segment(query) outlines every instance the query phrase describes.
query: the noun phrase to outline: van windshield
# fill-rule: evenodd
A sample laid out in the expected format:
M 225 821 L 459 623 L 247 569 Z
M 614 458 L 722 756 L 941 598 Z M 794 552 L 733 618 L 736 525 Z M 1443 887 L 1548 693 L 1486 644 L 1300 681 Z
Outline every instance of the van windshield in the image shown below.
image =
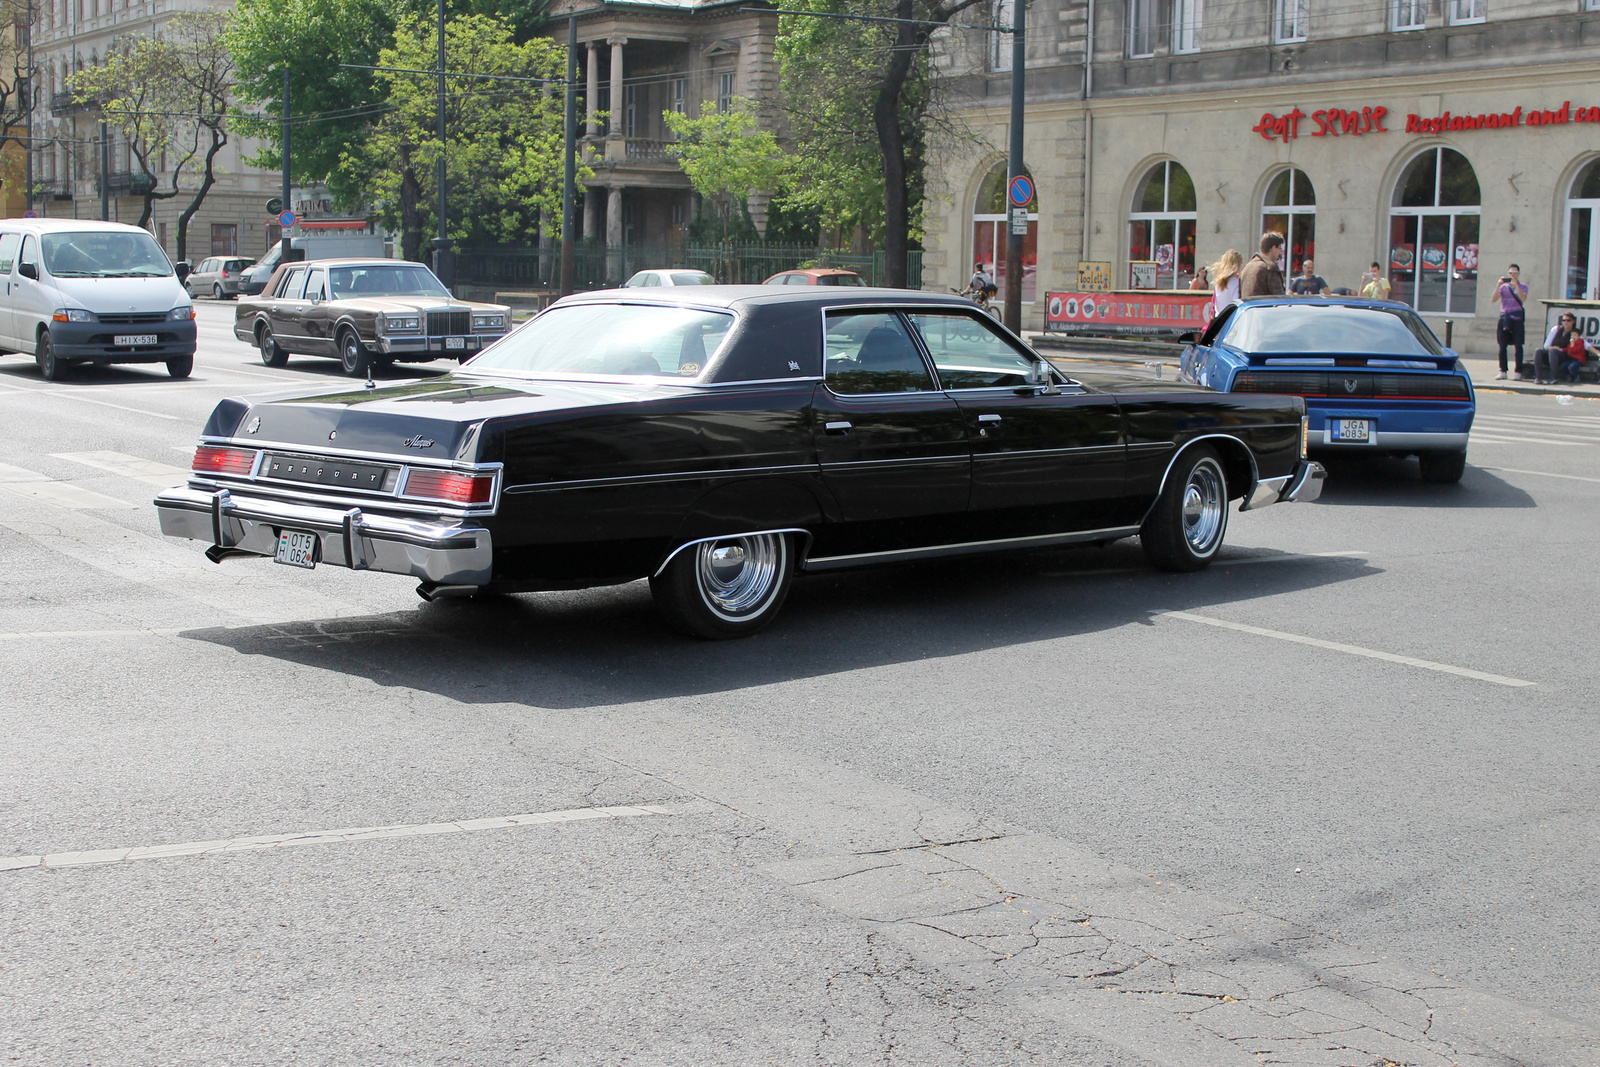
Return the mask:
M 45 234 L 41 238 L 45 268 L 55 277 L 158 277 L 171 275 L 174 271 L 166 256 L 150 235 L 142 231 L 91 231 Z

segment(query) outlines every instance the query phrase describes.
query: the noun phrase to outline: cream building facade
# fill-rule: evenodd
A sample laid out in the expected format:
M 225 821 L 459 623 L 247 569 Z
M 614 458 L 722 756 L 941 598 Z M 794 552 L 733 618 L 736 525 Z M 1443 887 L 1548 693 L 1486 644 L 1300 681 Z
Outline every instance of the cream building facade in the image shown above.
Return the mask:
M 1356 4 L 1301 0 L 1103 0 L 1093 3 L 1041 0 L 1030 8 L 1025 160 L 1039 190 L 1024 268 L 1025 328 L 1043 329 L 1045 292 L 1075 289 L 1079 261 L 1109 262 L 1115 288 L 1130 287 L 1134 262 L 1154 263 L 1158 288 L 1187 287 L 1196 269 L 1233 247 L 1249 255 L 1266 229 L 1285 233 L 1295 267 L 1308 255 L 1333 288 L 1358 289 L 1370 262 L 1380 262 L 1397 298 L 1430 316 L 1438 333 L 1451 318 L 1457 347 L 1478 354 L 1495 350 L 1495 285 L 1509 263 L 1519 263 L 1532 297 L 1595 298 L 1600 277 L 1600 0 L 1372 0 Z M 950 32 L 936 61 L 944 105 L 972 136 L 939 138 L 929 183 L 925 285 L 956 286 L 1004 245 L 998 221 L 1008 114 L 1008 40 L 970 29 Z M 990 11 L 996 23 L 1010 23 L 1009 2 Z
M 174 15 L 187 10 L 227 9 L 232 2 L 210 3 L 204 0 L 46 0 L 39 8 L 33 36 L 39 90 L 34 118 L 36 211 L 47 217 L 97 219 L 101 217 L 100 115 L 97 107 L 75 102 L 71 88 L 72 73 L 95 65 L 132 36 L 156 34 Z M 193 263 L 211 255 L 261 256 L 277 238 L 279 230 L 264 210 L 265 201 L 280 191 L 280 175 L 250 167 L 242 161 L 259 147 L 233 134 L 217 160 L 217 182 L 188 226 L 187 256 Z M 143 198 L 133 194 L 142 177 L 125 140 L 112 129 L 107 134 L 109 217 L 116 222 L 138 223 Z M 177 197 L 156 202 L 150 229 L 169 254 L 176 257 L 176 226 L 190 198 L 181 192 Z M 160 174 L 161 188 L 171 188 L 169 174 Z

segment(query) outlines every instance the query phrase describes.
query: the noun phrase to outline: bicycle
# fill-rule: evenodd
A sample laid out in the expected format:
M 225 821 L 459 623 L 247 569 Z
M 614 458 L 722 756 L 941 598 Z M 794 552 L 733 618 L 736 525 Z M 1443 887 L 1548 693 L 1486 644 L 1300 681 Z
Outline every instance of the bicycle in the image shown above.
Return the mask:
M 1001 316 L 1001 310 L 993 304 L 988 289 L 975 289 L 970 286 L 964 289 L 949 288 L 951 292 L 964 297 L 972 301 L 987 314 L 998 320 Z

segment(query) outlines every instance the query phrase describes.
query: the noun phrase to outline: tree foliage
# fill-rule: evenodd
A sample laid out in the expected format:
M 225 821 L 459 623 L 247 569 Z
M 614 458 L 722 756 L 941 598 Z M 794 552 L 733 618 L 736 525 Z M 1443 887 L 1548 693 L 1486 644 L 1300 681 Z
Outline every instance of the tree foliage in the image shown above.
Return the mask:
M 228 107 L 234 84 L 234 64 L 225 40 L 227 17 L 223 12 L 205 10 L 180 13 L 167 23 L 160 35 L 134 37 L 122 51 L 110 53 L 100 65 L 77 73 L 72 89 L 80 101 L 98 101 L 106 122 L 124 134 L 136 165 L 143 208 L 138 225 L 148 227 L 155 200 L 178 199 L 183 205 L 176 232 L 177 258 L 187 258 L 187 226 L 217 181 L 216 160 L 231 138 Z M 168 183 L 164 189 L 159 182 L 164 173 Z
M 565 49 L 539 36 L 518 44 L 508 22 L 483 14 L 451 18 L 446 31 L 447 70 L 542 80 L 538 82 L 453 77 L 447 82 L 445 162 L 449 235 L 457 246 L 522 242 L 538 230 L 541 214 L 549 230 L 558 236 L 563 170 L 563 100 L 560 91 L 566 63 Z M 401 230 L 405 258 L 420 258 L 424 236 L 436 228 L 436 165 L 441 149 L 436 130 L 436 80 L 431 76 L 380 70 L 376 83 L 390 107 L 342 166 L 348 171 L 365 170 L 387 221 Z M 408 17 L 397 26 L 393 46 L 380 52 L 378 66 L 416 70 L 432 70 L 437 59 L 435 28 L 431 21 Z M 593 174 L 580 164 L 581 178 Z
M 777 190 L 785 181 L 788 161 L 772 132 L 758 128 L 758 120 L 749 101 L 736 96 L 729 111 L 719 111 L 714 101 L 703 102 L 699 118 L 669 111 L 663 112 L 664 121 L 677 139 L 671 150 L 697 193 L 715 204 L 722 219 L 723 237 L 727 237 L 730 216 L 752 192 Z
M 27 144 L 27 124 L 29 109 L 28 86 L 38 84 L 37 67 L 30 70 L 25 37 L 20 33 L 7 33 L 0 42 L 0 149 L 11 143 L 24 148 Z M 9 27 L 27 27 L 29 8 L 26 0 L 0 0 L 0 22 Z M 0 167 L 6 168 L 0 175 L 6 180 L 21 184 L 25 162 L 20 153 L 0 153 Z M 11 173 L 13 166 L 20 173 Z

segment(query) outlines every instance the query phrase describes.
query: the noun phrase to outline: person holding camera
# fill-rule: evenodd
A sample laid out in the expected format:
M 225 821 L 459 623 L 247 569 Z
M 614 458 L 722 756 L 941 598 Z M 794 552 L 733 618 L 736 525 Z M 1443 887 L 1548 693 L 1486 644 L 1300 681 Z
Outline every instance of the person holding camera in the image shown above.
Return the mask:
M 1527 286 L 1520 282 L 1520 267 L 1513 262 L 1497 284 L 1496 295 L 1500 302 L 1500 314 L 1497 326 L 1498 357 L 1499 367 L 1496 379 L 1507 379 L 1507 348 L 1515 346 L 1515 380 L 1524 380 L 1525 302 L 1529 291 Z
M 1388 299 L 1391 287 L 1387 279 L 1383 276 L 1381 263 L 1374 261 L 1370 265 L 1368 271 L 1363 274 L 1361 281 L 1360 295 L 1364 298 L 1383 301 Z

